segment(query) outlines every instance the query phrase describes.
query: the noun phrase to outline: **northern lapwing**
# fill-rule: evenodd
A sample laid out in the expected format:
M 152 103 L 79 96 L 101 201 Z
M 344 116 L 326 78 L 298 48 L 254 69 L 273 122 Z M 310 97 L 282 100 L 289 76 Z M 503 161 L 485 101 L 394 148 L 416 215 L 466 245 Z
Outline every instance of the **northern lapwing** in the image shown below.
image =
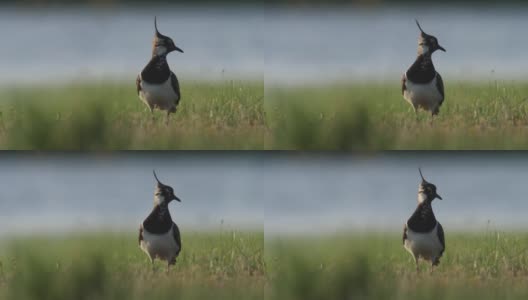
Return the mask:
M 171 38 L 162 34 L 158 31 L 156 17 L 155 20 L 155 35 L 153 43 L 152 57 L 149 62 L 137 77 L 136 82 L 137 92 L 139 97 L 148 107 L 152 113 L 155 108 L 167 111 L 167 123 L 171 112 L 175 113 L 181 98 L 179 83 L 175 74 L 171 71 L 167 61 L 167 56 L 170 52 L 175 51 L 183 53 L 181 49 L 176 46 Z
M 444 232 L 441 224 L 437 221 L 433 212 L 432 205 L 433 200 L 437 198 L 443 200 L 437 193 L 436 186 L 430 183 L 425 180 L 420 169 L 419 170 L 422 181 L 419 186 L 418 195 L 418 205 L 414 213 L 408 220 L 404 227 L 403 234 L 403 242 L 404 248 L 414 257 L 417 272 L 418 270 L 418 263 L 420 258 L 431 262 L 431 269 L 439 264 L 440 259 L 444 252 L 445 248 L 445 243 Z
M 167 261 L 169 267 L 174 264 L 182 248 L 180 233 L 178 226 L 172 220 L 168 206 L 171 201 L 175 200 L 181 202 L 179 198 L 175 196 L 173 188 L 167 185 L 162 184 L 157 177 L 155 171 L 152 171 L 157 182 L 154 197 L 154 207 L 152 211 L 139 227 L 139 246 L 148 256 L 153 264 L 155 258 L 162 260 Z
M 436 71 L 432 61 L 432 55 L 436 50 L 446 51 L 443 47 L 439 45 L 437 38 L 424 32 L 417 20 L 415 20 L 418 27 L 421 31 L 418 42 L 418 52 L 416 60 L 406 72 L 402 75 L 402 94 L 405 100 L 411 104 L 415 112 L 420 108 L 430 112 L 433 117 L 439 113 L 439 109 L 444 100 L 444 84 L 441 75 Z

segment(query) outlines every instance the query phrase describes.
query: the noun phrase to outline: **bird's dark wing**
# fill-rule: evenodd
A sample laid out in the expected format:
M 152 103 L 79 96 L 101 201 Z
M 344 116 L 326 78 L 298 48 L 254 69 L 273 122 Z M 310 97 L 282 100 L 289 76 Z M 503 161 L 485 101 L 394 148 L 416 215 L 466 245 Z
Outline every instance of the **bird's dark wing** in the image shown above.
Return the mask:
M 405 224 L 404 227 L 403 231 L 403 235 L 402 239 L 404 245 L 405 243 L 406 238 L 407 240 L 407 224 Z
M 140 75 L 139 73 L 136 79 L 136 83 L 137 93 L 139 96 L 139 92 L 140 92 L 142 88 L 141 87 L 141 80 Z
M 141 223 L 139 230 L 138 242 L 140 245 L 142 240 L 143 242 L 143 226 Z
M 180 88 L 178 80 L 176 76 L 172 71 L 171 73 L 171 84 L 173 89 L 177 96 L 177 98 L 175 102 L 176 106 L 178 104 L 181 97 L 180 90 Z
M 178 226 L 173 222 L 173 236 L 178 246 L 178 250 L 176 254 L 176 256 L 178 256 L 182 248 L 180 233 Z
M 443 247 L 440 253 L 440 256 L 442 256 L 445 249 L 445 238 L 443 229 L 440 223 L 438 223 L 437 235 L 438 235 L 439 240 Z
M 444 100 L 444 85 L 443 80 L 440 74 L 437 71 L 436 75 L 437 79 L 436 85 L 437 83 L 437 88 L 440 93 L 442 97 L 442 99 L 439 104 L 439 106 L 441 106 Z

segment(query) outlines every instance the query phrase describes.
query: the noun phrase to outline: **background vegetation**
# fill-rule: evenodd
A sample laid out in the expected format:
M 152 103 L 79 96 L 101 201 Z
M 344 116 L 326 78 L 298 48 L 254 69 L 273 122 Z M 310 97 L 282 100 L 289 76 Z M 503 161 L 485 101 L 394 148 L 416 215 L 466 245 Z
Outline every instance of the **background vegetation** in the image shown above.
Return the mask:
M 50 236 L 28 237 L 5 241 L 0 253 L 0 299 L 30 300 L 35 299 L 45 300 L 76 299 L 262 299 L 265 279 L 264 270 L 264 240 L 262 232 L 225 232 L 214 233 L 192 233 L 182 235 L 183 248 L 176 265 L 167 272 L 166 265 L 159 261 L 152 267 L 146 255 L 138 248 L 136 235 L 98 234 L 83 234 L 79 236 Z
M 176 114 L 172 114 L 170 121 L 166 125 L 166 113 L 157 110 L 152 115 L 146 105 L 139 100 L 134 84 L 111 83 L 73 84 L 67 86 L 13 87 L 0 89 L 0 149 L 74 150 L 120 150 L 153 149 L 157 150 L 174 149 L 262 149 L 266 130 L 263 107 L 263 83 L 229 81 L 227 82 L 188 82 L 182 86 L 182 98 Z
M 528 234 L 494 232 L 466 234 L 451 234 L 446 233 L 446 252 L 438 268 L 431 273 L 428 265 L 422 265 L 420 272 L 416 273 L 414 262 L 410 255 L 403 249 L 401 235 L 371 234 L 367 235 L 353 234 L 346 234 L 323 237 L 275 239 L 266 242 L 266 259 L 271 283 L 266 292 L 274 299 L 304 300 L 329 299 L 503 299 L 526 299 L 528 295 L 528 238 Z
M 421 110 L 416 115 L 412 108 L 402 97 L 400 84 L 333 84 L 326 86 L 306 86 L 279 88 L 267 87 L 265 107 L 268 125 L 272 133 L 266 144 L 269 149 L 385 150 L 390 149 L 414 150 L 418 149 L 433 150 L 458 149 L 528 149 L 528 140 L 526 134 L 528 127 L 528 84 L 513 82 L 468 83 L 461 82 L 446 82 L 446 99 L 440 110 L 440 114 L 432 120 L 431 115 Z
M 354 150 L 419 149 L 431 150 L 460 149 L 528 149 L 526 134 L 528 127 L 528 84 L 520 82 L 497 82 L 481 83 L 447 82 L 446 98 L 439 115 L 432 120 L 431 115 L 421 110 L 416 115 L 401 95 L 401 87 L 395 84 L 369 83 L 339 83 L 321 86 L 267 87 L 264 93 L 264 83 L 231 81 L 227 82 L 188 82 L 182 89 L 183 97 L 177 113 L 173 114 L 167 126 L 164 112 L 156 111 L 153 115 L 137 97 L 133 86 L 126 84 L 73 84 L 66 86 L 11 87 L 0 90 L 0 149 L 76 150 L 167 149 L 236 149 Z

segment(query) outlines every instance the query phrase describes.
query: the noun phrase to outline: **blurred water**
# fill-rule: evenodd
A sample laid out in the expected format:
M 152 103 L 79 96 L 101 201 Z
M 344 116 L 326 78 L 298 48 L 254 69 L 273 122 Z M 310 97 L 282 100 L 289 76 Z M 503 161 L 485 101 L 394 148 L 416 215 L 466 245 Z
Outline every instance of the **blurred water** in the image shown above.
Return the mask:
M 435 214 L 447 230 L 528 229 L 528 195 L 525 190 L 528 156 L 516 153 L 401 153 L 350 156 L 292 153 L 168 153 L 117 153 L 110 155 L 46 154 L 5 154 L 0 157 L 0 234 L 19 232 L 33 233 L 41 231 L 66 231 L 74 229 L 93 230 L 109 226 L 114 230 L 134 231 L 151 209 L 155 181 L 151 172 L 154 167 L 163 182 L 172 186 L 183 203 L 172 203 L 170 207 L 173 217 L 184 230 L 231 228 L 265 228 L 266 233 L 317 233 L 344 230 L 365 230 L 400 231 L 405 221 L 415 209 L 417 189 L 420 181 L 417 167 L 422 166 L 424 174 L 429 181 L 437 185 L 438 192 L 445 199 L 434 201 Z
M 436 200 L 433 204 L 436 216 L 446 230 L 479 231 L 501 229 L 528 229 L 528 196 L 526 192 L 526 176 L 528 168 L 528 156 L 516 153 L 493 153 L 489 154 L 475 153 L 406 152 L 385 154 L 378 156 L 350 156 L 318 157 L 308 156 L 270 161 L 263 170 L 267 187 L 274 192 L 265 205 L 265 234 L 284 233 L 316 233 L 355 230 L 401 231 L 405 222 L 416 209 L 418 187 L 421 180 L 417 169 L 420 165 L 426 179 L 437 186 L 437 190 L 444 200 Z
M 359 80 L 399 80 L 400 74 L 414 61 L 418 32 L 413 18 L 420 20 L 425 31 L 436 36 L 448 52 L 435 54 L 435 64 L 446 79 L 486 80 L 505 79 L 522 79 L 528 77 L 528 39 L 523 31 L 528 25 L 528 10 L 524 7 L 492 7 L 430 6 L 419 7 L 333 8 L 310 9 L 297 7 L 287 8 L 253 7 L 191 7 L 175 6 L 107 7 L 103 9 L 70 7 L 61 9 L 40 7 L 34 9 L 7 7 L 0 8 L 0 35 L 4 41 L 0 50 L 1 84 L 45 82 L 88 78 L 114 78 L 132 81 L 149 59 L 153 34 L 153 16 L 158 15 L 160 32 L 174 38 L 177 45 L 184 49 L 185 54 L 174 53 L 169 56 L 169 63 L 178 74 L 188 78 L 220 79 L 225 78 L 265 78 L 267 83 L 283 84 L 352 79 Z
M 113 230 L 136 231 L 139 225 L 152 209 L 155 182 L 151 169 L 155 168 L 160 180 L 174 188 L 176 195 L 183 201 L 170 203 L 171 214 L 182 230 L 232 228 L 262 229 L 263 225 L 260 177 L 256 161 L 235 158 L 226 154 L 215 160 L 208 155 L 157 153 L 143 155 L 126 153 L 107 155 L 48 154 L 46 155 L 0 155 L 0 229 L 0 234 L 9 234 L 15 232 L 35 233 L 40 231 L 101 230 L 108 226 Z
M 174 39 L 175 44 L 184 50 L 184 54 L 176 52 L 169 55 L 168 60 L 175 73 L 197 78 L 213 79 L 246 77 L 262 79 L 263 73 L 263 48 L 259 37 L 256 33 L 258 12 L 234 9 L 177 6 L 157 7 L 144 6 L 138 7 L 107 7 L 99 9 L 86 7 L 72 7 L 64 8 L 50 8 L 40 7 L 35 9 L 10 7 L 0 9 L 0 35 L 4 41 L 0 50 L 0 64 L 2 68 L 0 75 L 2 82 L 43 82 L 90 78 L 111 78 L 135 80 L 136 76 L 149 61 L 154 33 L 154 15 L 158 16 L 158 28 L 161 33 Z
M 436 67 L 446 80 L 457 79 L 471 80 L 524 79 L 528 76 L 528 57 L 525 50 L 528 45 L 528 39 L 524 31 L 528 26 L 528 9 L 524 7 L 492 6 L 465 7 L 461 4 L 450 6 L 434 6 L 427 3 L 416 7 L 396 6 L 367 9 L 350 8 L 330 9 L 277 11 L 267 16 L 264 38 L 268 47 L 265 71 L 267 83 L 296 83 L 350 79 L 363 80 L 394 81 L 398 84 L 402 73 L 412 64 L 415 58 L 419 31 L 413 19 L 419 19 L 422 27 L 426 33 L 436 36 L 447 52 L 439 51 L 432 56 Z

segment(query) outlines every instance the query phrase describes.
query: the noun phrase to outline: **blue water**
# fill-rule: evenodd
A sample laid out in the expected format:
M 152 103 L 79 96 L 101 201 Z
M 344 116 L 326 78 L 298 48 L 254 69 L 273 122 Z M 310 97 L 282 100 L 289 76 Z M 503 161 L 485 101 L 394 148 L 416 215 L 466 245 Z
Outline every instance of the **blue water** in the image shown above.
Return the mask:
M 416 206 L 416 196 L 420 178 L 416 167 L 421 166 L 427 179 L 437 185 L 438 192 L 445 200 L 434 200 L 435 214 L 447 230 L 528 229 L 526 186 L 528 156 L 516 153 L 392 153 L 373 155 L 336 155 L 289 153 L 259 153 L 243 152 L 221 153 L 161 153 L 149 152 L 145 153 L 121 153 L 98 155 L 54 154 L 7 154 L 0 156 L 0 234 L 48 232 L 78 230 L 101 230 L 107 228 L 122 231 L 134 231 L 152 207 L 154 180 L 151 171 L 155 167 L 161 180 L 174 188 L 183 203 L 172 203 L 170 208 L 174 218 L 185 231 L 226 228 L 249 229 L 265 229 L 267 233 L 320 233 L 346 230 L 359 231 L 366 230 L 399 231 Z
M 274 194 L 267 203 L 265 217 L 266 233 L 298 233 L 331 232 L 347 230 L 360 231 L 364 230 L 399 231 L 416 207 L 418 186 L 421 181 L 417 168 L 421 166 L 426 179 L 436 185 L 438 192 L 445 200 L 435 200 L 433 206 L 437 217 L 448 230 L 524 229 L 528 229 L 528 202 L 525 195 L 526 173 L 528 166 L 528 156 L 519 154 L 437 153 L 410 153 L 401 154 L 369 155 L 363 156 L 319 157 L 304 156 L 270 162 L 265 170 L 266 186 L 273 187 Z
M 264 79 L 271 84 L 311 83 L 316 81 L 359 80 L 398 81 L 401 73 L 414 61 L 418 31 L 413 18 L 419 18 L 425 31 L 436 36 L 448 52 L 434 54 L 435 64 L 446 80 L 521 80 L 528 77 L 528 39 L 524 31 L 528 26 L 528 10 L 521 7 L 492 7 L 466 8 L 458 6 L 383 7 L 363 8 L 348 7 L 311 9 L 295 7 L 287 8 L 253 7 L 247 5 L 243 8 L 167 6 L 151 7 L 73 7 L 65 9 L 1 7 L 0 12 L 0 35 L 3 41 L 0 51 L 0 80 L 1 84 L 62 82 L 66 80 L 100 79 L 133 80 L 149 59 L 153 34 L 153 16 L 158 15 L 160 32 L 172 37 L 185 54 L 174 53 L 169 56 L 170 65 L 183 80 L 237 78 Z
M 231 228 L 263 229 L 259 173 L 244 160 L 233 159 L 225 156 L 221 159 L 212 159 L 206 156 L 181 155 L 165 153 L 139 155 L 117 154 L 85 156 L 71 154 L 43 155 L 0 155 L 0 183 L 0 234 L 9 234 L 15 232 L 35 233 L 41 231 L 102 230 L 108 227 L 113 230 L 136 231 L 139 225 L 152 209 L 155 184 L 151 169 L 156 168 L 159 179 L 174 188 L 176 194 L 183 201 L 171 203 L 170 208 L 174 220 L 187 230 Z
M 247 78 L 262 79 L 263 61 L 263 47 L 259 36 L 255 34 L 257 30 L 257 12 L 232 9 L 206 9 L 199 7 L 174 6 L 149 8 L 144 6 L 140 7 L 110 7 L 97 8 L 81 7 L 31 9 L 27 8 L 0 8 L 0 36 L 4 41 L 0 50 L 0 62 L 3 70 L 0 74 L 0 79 L 4 82 L 27 82 L 34 83 L 59 82 L 63 80 L 101 79 L 134 80 L 138 72 L 149 62 L 154 34 L 154 15 L 158 17 L 158 28 L 161 33 L 172 37 L 176 45 L 183 49 L 185 53 L 172 53 L 168 59 L 173 70 L 178 74 L 184 74 L 186 78 L 200 79 Z
M 297 83 L 340 80 L 358 80 L 397 81 L 415 59 L 419 31 L 413 19 L 418 18 L 424 31 L 437 37 L 440 43 L 448 51 L 435 53 L 433 59 L 438 70 L 448 79 L 479 80 L 524 79 L 528 74 L 528 56 L 524 50 L 528 45 L 528 38 L 523 38 L 525 29 L 528 25 L 528 10 L 523 7 L 477 7 L 420 5 L 416 7 L 405 7 L 398 6 L 369 8 L 340 8 L 276 11 L 268 15 L 264 41 L 273 40 L 268 46 L 268 57 L 265 67 L 266 78 L 273 83 Z

